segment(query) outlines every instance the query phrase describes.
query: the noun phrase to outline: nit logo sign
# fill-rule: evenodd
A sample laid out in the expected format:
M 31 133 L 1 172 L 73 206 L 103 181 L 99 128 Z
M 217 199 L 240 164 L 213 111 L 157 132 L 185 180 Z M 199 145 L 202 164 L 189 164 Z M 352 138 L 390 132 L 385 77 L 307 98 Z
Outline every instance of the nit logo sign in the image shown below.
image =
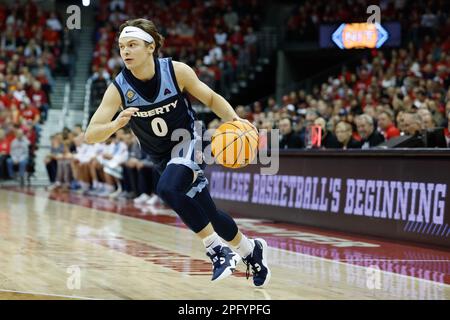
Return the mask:
M 381 26 L 381 8 L 376 5 L 371 5 L 367 8 L 366 13 L 371 14 L 368 18 L 366 23 L 352 23 L 348 24 L 342 23 L 332 35 L 332 40 L 338 47 L 342 49 L 365 48 L 380 48 L 389 38 L 388 32 Z
M 352 23 L 348 24 L 342 23 L 332 35 L 332 40 L 338 47 L 342 49 L 365 48 L 379 48 L 389 39 L 388 32 L 378 23 Z

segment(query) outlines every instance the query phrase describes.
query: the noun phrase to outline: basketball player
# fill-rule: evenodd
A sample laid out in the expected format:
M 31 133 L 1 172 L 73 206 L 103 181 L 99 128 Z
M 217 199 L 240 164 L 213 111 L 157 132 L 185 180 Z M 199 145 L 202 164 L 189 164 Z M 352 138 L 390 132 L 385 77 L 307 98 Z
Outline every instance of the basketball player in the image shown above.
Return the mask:
M 205 164 L 195 160 L 198 156 L 193 149 L 197 139 L 203 140 L 194 130 L 195 113 L 191 106 L 187 92 L 206 105 L 224 121 L 247 121 L 239 118 L 229 103 L 198 79 L 194 71 L 184 63 L 173 61 L 169 58 L 158 58 L 158 52 L 164 41 L 152 21 L 144 19 L 127 20 L 120 28 L 119 43 L 120 54 L 126 66 L 106 90 L 102 101 L 92 118 L 86 132 L 85 138 L 88 143 L 104 141 L 116 131 L 129 123 L 142 148 L 151 158 L 161 175 L 156 188 L 158 195 L 177 212 L 186 225 L 202 239 L 208 256 L 212 260 L 213 266 L 212 280 L 221 280 L 232 274 L 241 257 L 247 267 L 247 276 L 252 268 L 254 286 L 264 287 L 270 279 L 270 271 L 267 264 L 267 242 L 263 239 L 249 239 L 239 231 L 233 219 L 224 212 L 218 211 L 206 187 L 208 183 L 203 171 Z M 178 128 L 187 129 L 192 136 L 188 148 L 184 148 L 172 158 L 172 149 L 179 143 L 171 140 L 171 133 Z M 227 241 L 238 255 L 220 239 Z M 121 112 L 112 122 L 112 118 L 121 108 Z

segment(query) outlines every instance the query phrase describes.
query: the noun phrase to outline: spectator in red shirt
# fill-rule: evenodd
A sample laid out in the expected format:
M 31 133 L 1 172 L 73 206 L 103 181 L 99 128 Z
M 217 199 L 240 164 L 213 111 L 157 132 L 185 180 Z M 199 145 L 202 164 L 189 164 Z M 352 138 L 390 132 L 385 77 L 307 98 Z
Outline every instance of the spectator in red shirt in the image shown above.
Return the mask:
M 6 169 L 6 160 L 9 156 L 10 148 L 11 141 L 7 139 L 5 133 L 3 129 L 0 129 L 0 179 L 5 179 L 8 177 Z
M 393 121 L 394 117 L 394 114 L 389 110 L 387 109 L 383 111 L 378 115 L 378 126 L 379 130 L 384 136 L 386 140 L 388 140 L 394 137 L 400 136 L 400 130 L 396 127 L 395 126 Z
M 230 42 L 233 46 L 234 48 L 238 49 L 242 47 L 244 43 L 244 38 L 240 30 L 240 27 L 236 25 L 234 28 L 234 32 L 230 37 Z
M 0 156 L 4 155 L 8 155 L 10 151 L 10 145 L 12 140 L 9 138 L 7 138 L 4 130 L 0 128 Z
M 26 137 L 30 143 L 32 149 L 30 150 L 35 150 L 38 135 L 37 134 L 36 127 L 33 126 L 31 122 L 32 121 L 26 121 L 21 124 L 20 129 Z
M 447 145 L 450 149 L 450 111 L 448 112 L 447 113 L 447 126 L 448 127 L 444 128 L 444 132 L 446 140 Z
M 31 100 L 31 101 L 39 110 L 41 115 L 41 119 L 44 121 L 46 120 L 49 107 L 47 97 L 45 93 L 41 88 L 41 83 L 38 81 L 34 81 L 32 87 L 28 92 L 28 96 Z
M 7 94 L 3 91 L 0 91 L 0 102 L 4 108 L 9 109 L 11 104 L 11 101 Z
M 36 107 L 31 104 L 29 104 L 21 103 L 20 106 L 19 111 L 21 119 L 33 121 L 32 122 L 34 125 L 38 123 L 40 119 L 40 115 L 39 111 Z

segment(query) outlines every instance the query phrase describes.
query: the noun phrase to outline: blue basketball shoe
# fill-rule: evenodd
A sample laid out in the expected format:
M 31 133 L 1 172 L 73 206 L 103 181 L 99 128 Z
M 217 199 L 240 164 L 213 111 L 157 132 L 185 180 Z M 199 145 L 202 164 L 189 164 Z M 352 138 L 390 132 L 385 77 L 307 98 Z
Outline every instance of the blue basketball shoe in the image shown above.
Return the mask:
M 234 252 L 227 246 L 217 246 L 213 248 L 214 253 L 207 252 L 207 255 L 211 260 L 213 264 L 213 272 L 212 281 L 221 280 L 231 275 L 235 271 L 237 263 L 240 261 L 240 256 Z
M 267 263 L 267 255 L 268 247 L 265 239 L 258 238 L 253 240 L 249 240 L 254 242 L 254 248 L 252 253 L 246 257 L 242 259 L 247 267 L 246 275 L 248 280 L 250 273 L 250 268 L 252 269 L 253 277 L 253 282 L 255 287 L 259 287 L 261 288 L 267 285 L 271 277 L 271 273 Z

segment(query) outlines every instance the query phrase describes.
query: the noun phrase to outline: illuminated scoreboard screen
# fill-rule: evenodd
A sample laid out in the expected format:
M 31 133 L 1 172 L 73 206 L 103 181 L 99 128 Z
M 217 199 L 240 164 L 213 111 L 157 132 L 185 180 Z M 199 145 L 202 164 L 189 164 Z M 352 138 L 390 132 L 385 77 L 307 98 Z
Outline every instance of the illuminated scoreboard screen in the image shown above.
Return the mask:
M 381 24 L 375 23 L 343 23 L 339 25 L 320 25 L 320 36 L 319 43 L 321 48 L 359 49 L 389 47 L 396 47 L 400 46 L 401 40 L 401 27 L 399 22 L 390 22 Z

